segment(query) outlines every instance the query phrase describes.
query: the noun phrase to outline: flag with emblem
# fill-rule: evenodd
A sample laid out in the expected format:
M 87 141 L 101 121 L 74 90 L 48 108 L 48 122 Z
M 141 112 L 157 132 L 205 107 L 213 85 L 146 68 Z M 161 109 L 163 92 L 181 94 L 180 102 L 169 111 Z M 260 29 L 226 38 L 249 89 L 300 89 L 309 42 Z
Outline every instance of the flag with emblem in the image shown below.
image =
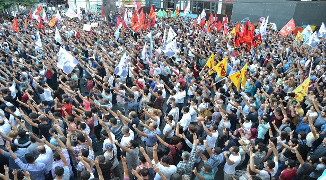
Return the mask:
M 302 102 L 304 98 L 308 93 L 308 89 L 310 81 L 310 76 L 301 84 L 293 91 L 295 94 L 295 98 L 297 102 Z
M 255 48 L 260 45 L 261 41 L 262 41 L 261 38 L 261 34 L 256 35 L 253 39 L 252 44 L 254 48 Z
M 27 19 L 26 17 L 24 25 L 24 29 L 27 30 Z
M 296 37 L 295 36 L 295 40 L 299 45 L 303 39 L 302 33 L 299 31 L 298 30 Z
M 213 53 L 207 62 L 206 61 L 206 66 L 210 68 L 211 70 L 213 68 L 215 64 L 214 61 L 214 55 Z
M 233 83 L 236 87 L 239 92 L 241 80 L 242 79 L 241 76 L 241 71 L 237 71 L 239 72 L 234 73 L 231 75 L 229 77 Z
M 225 77 L 227 72 L 227 58 L 224 58 L 223 60 L 213 67 L 213 69 L 216 73 L 217 71 L 218 77 L 218 78 Z
M 247 76 L 247 67 L 248 63 L 244 64 L 246 65 L 241 69 L 241 75 L 242 81 L 241 86 L 244 87 L 246 86 Z
M 178 17 L 180 15 L 179 8 L 177 5 L 175 13 Z
M 292 32 L 295 28 L 295 22 L 293 18 L 280 30 L 280 34 L 284 37 L 285 37 Z

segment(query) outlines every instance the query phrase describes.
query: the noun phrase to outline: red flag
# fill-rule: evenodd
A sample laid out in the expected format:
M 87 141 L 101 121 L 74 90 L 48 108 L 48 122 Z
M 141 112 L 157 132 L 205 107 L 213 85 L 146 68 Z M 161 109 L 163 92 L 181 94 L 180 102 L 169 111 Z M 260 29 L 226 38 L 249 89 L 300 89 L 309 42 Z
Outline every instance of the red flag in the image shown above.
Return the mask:
M 122 20 L 122 25 L 125 30 L 127 27 L 127 26 L 124 20 Z
M 175 13 L 178 17 L 180 15 L 179 8 L 177 5 Z
M 293 18 L 280 30 L 280 34 L 284 37 L 285 37 L 292 32 L 295 28 L 295 23 Z
M 15 18 L 13 23 L 12 26 L 12 30 L 17 32 L 18 34 L 19 32 L 19 28 L 17 18 Z
M 244 35 L 245 27 L 243 23 L 241 25 L 241 29 L 240 33 L 241 37 Z
M 216 23 L 217 19 L 217 14 L 215 12 L 215 16 L 214 20 Z
M 119 17 L 117 17 L 116 23 L 116 27 L 118 27 L 119 26 L 121 22 L 121 18 Z
M 33 20 L 32 15 L 33 13 L 31 8 L 30 13 L 30 20 L 32 21 Z
M 194 22 L 194 26 L 196 29 L 197 25 L 197 20 L 195 18 Z
M 235 36 L 233 42 L 234 40 L 234 43 L 235 47 L 239 47 L 240 45 L 240 34 L 238 31 Z
M 153 6 L 154 5 L 151 5 L 151 9 L 149 15 L 148 15 L 150 19 L 155 19 L 156 14 L 155 13 Z
M 43 28 L 43 25 L 42 20 L 41 18 L 38 26 L 38 30 L 39 29 Z
M 219 33 L 222 29 L 222 25 L 220 21 L 218 21 L 216 25 L 216 27 Z
M 41 4 L 37 9 L 35 13 L 35 15 L 40 15 L 41 9 L 42 11 L 43 4 Z
M 105 14 L 103 4 L 102 7 L 102 18 L 105 18 Z
M 261 39 L 261 34 L 256 35 L 253 39 L 252 44 L 255 49 L 259 44 L 260 44 L 262 40 Z
M 27 30 L 27 17 L 25 20 L 24 29 Z
M 50 27 L 54 27 L 55 25 L 55 14 L 48 24 Z
M 125 9 L 123 9 L 122 14 L 122 19 L 124 19 L 125 15 Z
M 254 36 L 254 32 L 255 28 L 252 24 L 251 22 L 247 21 L 244 29 L 243 37 L 243 41 L 249 43 L 251 43 L 252 39 L 253 41 Z
M 210 13 L 209 22 L 210 24 L 214 22 L 214 18 L 212 13 Z
M 211 31 L 210 28 L 208 21 L 206 22 L 207 30 L 208 35 Z
M 223 18 L 222 26 L 224 26 L 224 24 L 228 23 L 228 19 L 227 15 L 224 17 Z
M 246 50 L 248 53 L 251 49 L 251 43 L 247 43 Z
M 138 22 L 138 15 L 136 11 L 135 14 L 134 12 L 131 18 L 131 22 L 134 24 Z
M 134 32 L 137 32 L 141 27 L 140 23 L 138 22 L 133 25 L 132 26 L 133 31 L 134 29 Z
M 141 24 L 142 26 L 144 23 L 146 18 L 144 13 L 142 8 L 140 15 L 139 13 L 139 21 Z
M 137 11 L 138 12 L 141 8 L 141 6 L 139 2 L 135 2 L 134 0 L 135 11 Z
M 225 22 L 224 27 L 223 34 L 224 36 L 228 35 L 228 33 L 227 24 Z
M 240 31 L 240 23 L 238 22 L 235 27 L 235 33 L 239 33 Z
M 200 25 L 203 30 L 205 25 L 205 20 L 206 19 L 202 18 Z

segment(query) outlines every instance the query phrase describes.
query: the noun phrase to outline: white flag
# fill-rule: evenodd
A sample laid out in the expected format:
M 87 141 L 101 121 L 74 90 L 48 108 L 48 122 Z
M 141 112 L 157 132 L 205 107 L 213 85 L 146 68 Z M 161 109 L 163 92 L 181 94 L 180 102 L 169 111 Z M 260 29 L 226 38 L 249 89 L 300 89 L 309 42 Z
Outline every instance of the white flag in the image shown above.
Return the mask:
M 114 34 L 115 38 L 115 40 L 118 40 L 120 33 L 120 28 L 122 27 L 122 23 L 120 23 L 120 24 L 116 30 Z
M 92 30 L 91 29 L 91 25 L 88 24 L 84 24 L 83 29 L 83 30 L 88 31 Z
M 319 38 L 318 37 L 316 32 L 314 32 L 310 37 L 307 43 L 308 45 L 312 47 L 316 47 L 320 42 Z
M 66 13 L 66 16 L 70 18 L 73 18 L 78 17 L 78 16 L 75 11 L 69 8 Z
M 39 50 L 42 49 L 42 43 L 41 38 L 38 30 L 36 34 L 36 35 L 35 50 Z
M 115 69 L 115 74 L 120 76 L 121 77 L 127 77 L 128 73 L 128 67 L 127 56 L 126 52 L 125 52 L 120 61 L 118 65 Z
M 55 36 L 55 41 L 61 44 L 62 44 L 61 37 L 58 29 L 56 27 Z
M 200 15 L 200 20 L 203 18 L 207 19 L 206 18 L 206 13 L 204 8 L 202 12 Z
M 59 11 L 58 9 L 55 17 L 56 20 L 61 21 L 61 16 Z
M 146 41 L 145 44 L 141 53 L 141 59 L 144 60 L 146 59 L 147 48 Z
M 269 16 L 265 19 L 264 19 L 260 27 L 260 33 L 263 38 L 266 34 L 266 30 L 269 18 Z
M 323 22 L 319 30 L 318 35 L 318 36 L 322 38 L 326 38 L 326 28 Z
M 170 28 L 168 33 L 167 42 L 168 43 L 170 43 L 176 35 L 177 35 L 171 27 Z
M 163 39 L 163 49 L 165 49 L 166 43 L 166 29 L 164 30 Z
M 305 43 L 307 43 L 310 38 L 310 36 L 311 36 L 313 31 L 312 30 L 310 25 L 309 25 L 302 31 L 302 35 Z
M 184 15 L 187 16 L 190 12 L 190 6 L 188 4 L 187 6 L 184 10 Z
M 58 57 L 57 66 L 58 68 L 63 70 L 64 73 L 69 74 L 72 72 L 75 67 L 79 62 L 78 60 L 67 51 L 61 47 L 58 53 Z
M 175 55 L 178 50 L 177 48 L 177 44 L 176 40 L 173 40 L 173 41 L 167 44 L 165 50 L 163 50 L 163 51 L 167 57 L 171 57 Z

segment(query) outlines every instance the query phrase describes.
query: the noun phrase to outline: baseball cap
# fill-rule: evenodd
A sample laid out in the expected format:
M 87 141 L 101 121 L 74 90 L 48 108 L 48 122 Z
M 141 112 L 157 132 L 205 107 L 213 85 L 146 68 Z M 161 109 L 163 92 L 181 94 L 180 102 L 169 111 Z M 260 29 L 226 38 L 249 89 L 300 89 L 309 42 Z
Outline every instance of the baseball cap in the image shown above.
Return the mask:
M 109 143 L 105 144 L 105 146 L 106 150 L 111 151 L 113 150 L 113 145 L 110 143 Z

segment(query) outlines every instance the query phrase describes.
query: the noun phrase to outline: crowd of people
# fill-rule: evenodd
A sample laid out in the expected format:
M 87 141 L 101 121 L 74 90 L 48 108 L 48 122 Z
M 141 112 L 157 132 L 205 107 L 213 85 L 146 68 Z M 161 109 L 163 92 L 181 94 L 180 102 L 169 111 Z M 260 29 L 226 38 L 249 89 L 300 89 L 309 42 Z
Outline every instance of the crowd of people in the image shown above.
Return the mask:
M 115 38 L 116 25 L 114 19 L 105 22 L 99 14 L 83 13 L 81 18 L 67 18 L 63 13 L 53 29 L 44 23 L 42 28 L 38 29 L 37 20 L 27 21 L 27 28 L 23 27 L 26 15 L 17 15 L 20 32 L 14 32 L 11 27 L 13 20 L 1 18 L 0 39 L 1 62 L 0 71 L 0 165 L 1 179 L 27 179 L 36 180 L 53 179 L 60 180 L 79 179 L 83 180 L 94 179 L 125 179 L 186 180 L 190 179 L 211 180 L 216 179 L 232 180 L 309 179 L 316 180 L 322 175 L 326 167 L 326 133 L 325 44 L 324 39 L 314 48 L 296 42 L 292 33 L 285 38 L 268 25 L 266 34 L 257 48 L 235 47 L 231 37 L 213 28 L 208 36 L 201 28 L 194 26 L 193 21 L 183 17 L 173 18 L 157 18 L 153 27 L 135 32 L 129 27 L 120 29 L 119 39 Z M 238 89 L 234 86 L 229 78 L 218 78 L 216 73 L 209 75 L 209 69 L 205 65 L 212 53 L 216 62 L 228 57 L 228 75 L 238 71 L 247 63 L 248 69 L 246 86 Z M 57 66 L 58 54 L 60 47 L 72 54 L 79 62 L 69 75 Z M 164 31 L 170 27 L 176 32 L 177 52 L 172 56 L 168 56 L 161 50 L 164 42 Z M 311 80 L 307 94 L 301 102 L 296 101 L 294 91 L 309 75 Z M 128 57 L 128 76 L 117 76 L 116 69 L 125 52 Z M 82 25 L 90 22 L 99 24 L 88 31 L 84 31 Z M 146 36 L 149 32 L 153 33 L 153 48 L 149 47 L 149 40 Z M 61 42 L 55 38 L 55 28 L 59 29 Z M 39 31 L 42 46 L 36 45 Z M 227 26 L 232 29 L 233 23 L 228 21 Z M 143 49 L 147 49 L 144 58 Z M 259 22 L 255 28 L 259 29 Z

